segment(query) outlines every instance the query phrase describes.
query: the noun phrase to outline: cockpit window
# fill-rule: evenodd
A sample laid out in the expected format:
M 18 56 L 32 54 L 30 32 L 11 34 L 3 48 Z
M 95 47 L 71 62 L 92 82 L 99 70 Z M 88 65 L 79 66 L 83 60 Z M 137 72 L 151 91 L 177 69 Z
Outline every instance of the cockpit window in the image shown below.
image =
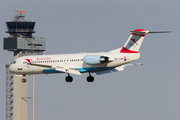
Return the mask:
M 12 64 L 16 64 L 16 60 L 15 62 L 14 60 Z

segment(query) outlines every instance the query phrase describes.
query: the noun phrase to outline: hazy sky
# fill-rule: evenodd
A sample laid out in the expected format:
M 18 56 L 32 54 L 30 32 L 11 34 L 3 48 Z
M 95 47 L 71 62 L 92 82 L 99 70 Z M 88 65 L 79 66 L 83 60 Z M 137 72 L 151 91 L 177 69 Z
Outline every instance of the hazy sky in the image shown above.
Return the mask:
M 122 72 L 115 73 L 98 76 L 94 74 L 95 80 L 92 84 L 86 81 L 87 74 L 83 74 L 82 76 L 72 75 L 75 80 L 71 83 L 66 83 L 65 78 L 68 74 L 40 75 L 36 75 L 35 109 L 35 120 L 42 120 L 56 119 L 61 120 L 147 120 L 180 120 L 180 85 L 179 62 L 180 56 L 178 51 L 180 43 L 179 38 L 179 24 L 180 18 L 179 14 L 180 10 L 180 1 L 174 0 L 153 0 L 149 1 L 141 0 L 127 0 L 123 1 L 117 0 L 75 0 L 7 0 L 3 0 L 0 5 L 1 16 L 0 23 L 0 34 L 2 42 L 0 44 L 1 47 L 0 52 L 1 56 L 0 73 L 1 80 L 0 85 L 0 119 L 5 120 L 6 97 L 5 95 L 6 87 L 5 64 L 11 62 L 13 58 L 13 52 L 8 52 L 3 50 L 3 38 L 7 36 L 6 30 L 7 30 L 5 22 L 8 20 L 8 15 L 12 21 L 15 14 L 13 10 L 24 10 L 28 11 L 26 15 L 29 20 L 37 21 L 35 29 L 37 31 L 33 36 L 43 36 L 46 40 L 47 45 L 46 50 L 46 54 L 55 54 L 89 52 L 109 51 L 123 46 L 129 36 L 128 30 L 133 30 L 139 28 L 150 30 L 167 30 L 173 32 L 166 34 L 152 34 L 146 35 L 142 46 L 140 50 L 141 58 L 137 62 L 146 62 L 145 66 L 138 66 L 128 67 Z M 28 79 L 28 96 L 32 97 L 32 75 Z M 32 120 L 32 100 L 29 100 L 28 107 L 28 119 Z

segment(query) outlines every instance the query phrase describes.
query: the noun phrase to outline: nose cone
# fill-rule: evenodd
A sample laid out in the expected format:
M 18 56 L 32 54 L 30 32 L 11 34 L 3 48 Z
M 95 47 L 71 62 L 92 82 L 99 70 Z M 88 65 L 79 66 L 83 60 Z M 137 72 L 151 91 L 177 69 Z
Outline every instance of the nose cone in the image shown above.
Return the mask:
M 14 64 L 12 64 L 9 66 L 9 70 L 11 73 L 15 73 L 16 68 Z

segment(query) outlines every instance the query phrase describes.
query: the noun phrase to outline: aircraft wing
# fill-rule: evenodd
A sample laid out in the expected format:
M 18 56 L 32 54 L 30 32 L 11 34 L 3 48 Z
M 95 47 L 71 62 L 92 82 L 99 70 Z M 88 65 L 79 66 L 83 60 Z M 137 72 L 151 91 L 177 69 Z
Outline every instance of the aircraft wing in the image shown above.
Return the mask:
M 29 62 L 27 64 L 29 65 L 42 67 L 51 68 L 52 68 L 52 65 L 47 65 L 41 64 L 37 64 Z
M 67 73 L 73 73 L 71 74 L 81 75 L 81 74 L 78 70 L 74 68 L 66 67 L 56 66 L 55 70 Z
M 114 68 L 115 69 L 103 71 L 98 72 L 94 72 L 98 75 L 100 75 L 109 73 L 116 72 L 123 71 L 126 66 L 130 66 L 139 65 L 143 65 L 145 63 L 131 63 L 133 64 L 128 64 L 119 66 Z
M 73 73 L 71 74 L 81 75 L 81 73 L 76 69 L 69 66 L 70 67 L 66 66 L 57 66 L 51 65 L 39 64 L 28 62 L 29 65 L 37 66 L 42 67 L 55 69 L 55 70 L 67 73 Z
M 100 75 L 110 73 L 124 70 L 125 66 L 126 65 L 122 65 L 120 66 L 113 68 L 115 69 L 103 71 L 98 72 L 94 72 L 98 75 Z

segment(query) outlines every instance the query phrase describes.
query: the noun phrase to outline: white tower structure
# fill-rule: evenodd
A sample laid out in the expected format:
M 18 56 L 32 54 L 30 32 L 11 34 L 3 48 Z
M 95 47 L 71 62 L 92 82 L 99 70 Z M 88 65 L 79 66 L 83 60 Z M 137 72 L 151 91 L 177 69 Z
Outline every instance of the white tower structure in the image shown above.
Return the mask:
M 25 55 L 40 54 L 44 54 L 43 51 L 45 51 L 46 44 L 46 40 L 43 38 L 35 38 L 31 35 L 36 32 L 34 30 L 35 22 L 25 20 L 25 15 L 21 14 L 24 12 L 28 12 L 26 11 L 14 11 L 19 13 L 20 14 L 16 14 L 13 20 L 14 21 L 10 21 L 6 22 L 7 27 L 8 31 L 5 32 L 8 33 L 8 37 L 4 39 L 4 44 L 3 49 L 9 51 L 13 51 L 14 55 L 14 60 L 21 56 Z M 25 75 L 21 75 L 11 74 L 8 69 L 9 65 L 7 63 L 6 68 L 6 120 L 26 120 L 28 119 L 27 102 L 27 76 Z M 22 70 L 22 68 L 18 68 L 18 70 Z

